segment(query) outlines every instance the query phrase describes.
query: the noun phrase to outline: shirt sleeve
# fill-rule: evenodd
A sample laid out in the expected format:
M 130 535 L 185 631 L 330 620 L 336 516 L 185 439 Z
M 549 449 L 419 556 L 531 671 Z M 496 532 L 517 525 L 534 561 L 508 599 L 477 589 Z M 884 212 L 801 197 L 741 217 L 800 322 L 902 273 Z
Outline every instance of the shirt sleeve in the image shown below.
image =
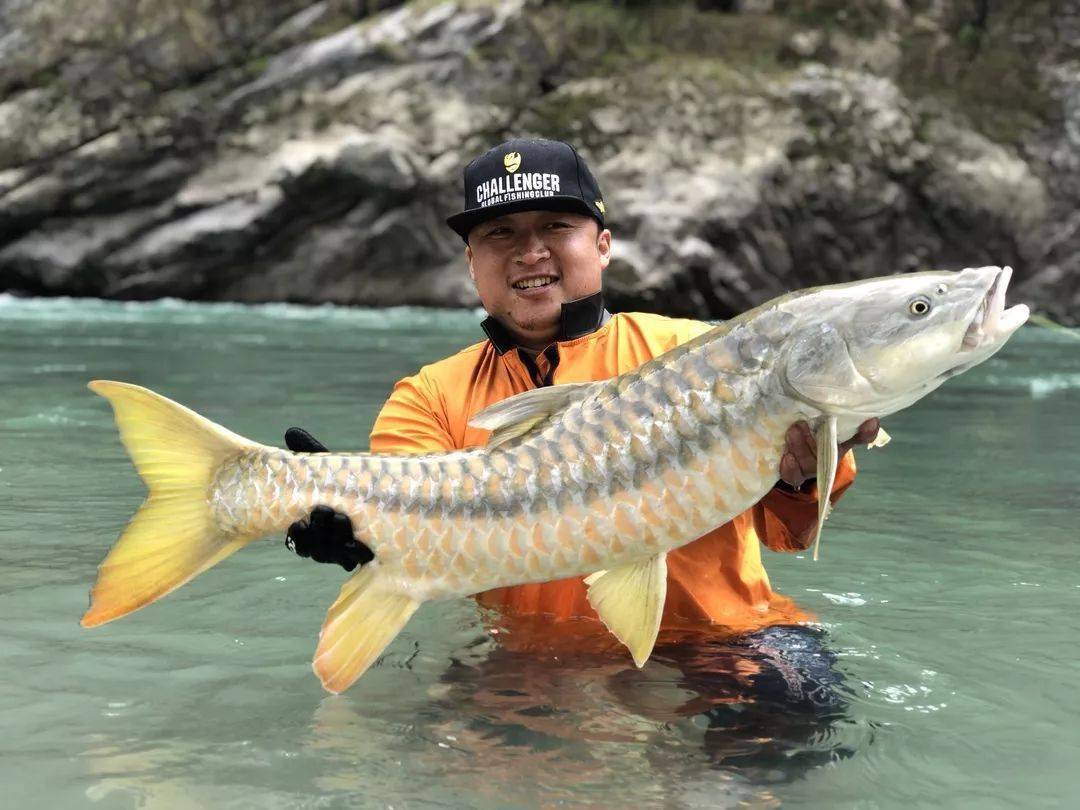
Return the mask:
M 761 541 L 771 550 L 785 552 L 803 551 L 809 547 L 817 520 L 819 494 L 817 484 L 813 483 L 800 492 L 789 492 L 775 487 L 753 507 L 754 527 Z M 829 502 L 834 505 L 853 482 L 857 471 L 853 452 L 849 451 L 839 460 L 836 475 Z
M 404 455 L 444 452 L 457 449 L 449 432 L 445 409 L 434 385 L 421 370 L 419 374 L 400 380 L 383 406 L 372 429 L 369 446 L 371 452 Z

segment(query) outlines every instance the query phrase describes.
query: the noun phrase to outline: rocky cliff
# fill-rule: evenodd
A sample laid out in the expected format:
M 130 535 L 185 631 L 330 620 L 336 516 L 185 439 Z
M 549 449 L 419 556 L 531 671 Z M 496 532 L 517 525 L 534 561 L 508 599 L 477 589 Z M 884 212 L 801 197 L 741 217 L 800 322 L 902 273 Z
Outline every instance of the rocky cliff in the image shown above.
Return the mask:
M 1020 293 L 1054 318 L 1080 323 L 1080 3 L 976 0 L 752 0 L 706 3 L 441 2 L 126 0 L 94 5 L 68 0 L 0 0 L 0 288 L 19 293 L 390 304 L 469 305 L 477 303 L 464 270 L 460 242 L 442 220 L 460 207 L 460 170 L 472 155 L 509 136 L 535 134 L 567 138 L 582 148 L 604 189 L 617 252 L 605 285 L 612 305 L 707 317 L 726 317 L 787 289 L 910 269 L 1008 263 L 1016 268 Z

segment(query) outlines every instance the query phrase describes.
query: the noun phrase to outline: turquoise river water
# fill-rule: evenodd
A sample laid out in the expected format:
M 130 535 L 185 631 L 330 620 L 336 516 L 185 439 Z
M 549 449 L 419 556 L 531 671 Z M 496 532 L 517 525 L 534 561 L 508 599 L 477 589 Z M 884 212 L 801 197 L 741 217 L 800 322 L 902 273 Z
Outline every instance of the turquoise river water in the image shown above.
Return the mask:
M 303 425 L 336 450 L 363 450 L 373 417 L 395 380 L 479 337 L 477 314 L 461 312 L 0 299 L 0 718 L 0 805 L 49 808 L 526 807 L 1063 807 L 1080 805 L 1080 554 L 1080 340 L 1028 326 L 995 358 L 886 422 L 893 444 L 860 455 L 861 475 L 827 525 L 821 560 L 765 552 L 773 585 L 819 615 L 841 682 L 835 707 L 808 717 L 784 703 L 728 690 L 730 672 L 687 674 L 670 655 L 635 671 L 628 657 L 589 661 L 505 656 L 470 599 L 424 606 L 374 669 L 343 696 L 326 695 L 309 668 L 318 628 L 345 575 L 340 569 L 297 559 L 275 537 L 250 547 L 148 609 L 94 631 L 78 627 L 96 568 L 144 494 L 120 444 L 108 405 L 84 387 L 91 378 L 111 378 L 146 385 L 255 440 L 277 445 L 286 426 Z

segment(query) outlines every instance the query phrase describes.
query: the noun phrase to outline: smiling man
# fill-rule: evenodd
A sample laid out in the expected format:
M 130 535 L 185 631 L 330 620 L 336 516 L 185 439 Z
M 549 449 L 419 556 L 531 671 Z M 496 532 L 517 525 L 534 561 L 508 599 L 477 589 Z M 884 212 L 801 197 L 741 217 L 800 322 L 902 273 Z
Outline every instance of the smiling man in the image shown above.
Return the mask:
M 582 321 L 577 330 L 591 332 L 598 326 L 602 307 L 599 300 L 601 275 L 610 258 L 611 234 L 590 217 L 575 213 L 544 211 L 524 211 L 502 215 L 471 228 L 465 250 L 470 276 L 492 320 L 487 323 L 503 327 L 514 344 L 529 353 L 540 353 L 565 337 L 562 331 L 564 305 L 570 304 L 571 312 L 582 311 L 593 318 Z
M 602 302 L 601 278 L 611 259 L 612 241 L 600 188 L 575 149 L 563 142 L 519 139 L 503 143 L 472 161 L 464 171 L 465 208 L 446 222 L 463 238 L 469 273 L 487 312 L 485 339 L 398 382 L 378 417 L 369 440 L 371 452 L 401 454 L 445 452 L 485 444 L 488 433 L 468 426 L 472 417 L 491 404 L 536 387 L 598 380 L 624 373 L 711 328 L 711 324 L 642 313 L 608 314 Z M 801 489 L 816 470 L 816 451 L 807 425 L 792 425 L 773 491 L 746 513 L 668 555 L 668 587 L 661 631 L 703 631 L 733 638 L 777 625 L 793 625 L 809 617 L 792 602 L 772 590 L 760 556 L 760 544 L 776 551 L 798 551 L 807 548 L 817 516 L 817 492 L 812 483 Z M 502 588 L 477 595 L 478 601 L 520 627 L 538 628 L 544 647 L 604 636 L 580 576 L 566 580 Z M 320 506 L 309 520 L 293 524 L 286 541 L 293 550 L 318 561 L 339 563 L 349 570 L 372 559 L 371 551 L 354 539 L 348 518 Z M 850 447 L 873 440 L 878 420 L 869 420 L 840 450 L 841 460 L 831 498 L 835 501 L 855 476 Z M 326 449 L 302 430 L 291 429 L 285 439 L 293 451 L 320 452 Z M 538 639 L 516 631 L 506 643 L 525 649 Z

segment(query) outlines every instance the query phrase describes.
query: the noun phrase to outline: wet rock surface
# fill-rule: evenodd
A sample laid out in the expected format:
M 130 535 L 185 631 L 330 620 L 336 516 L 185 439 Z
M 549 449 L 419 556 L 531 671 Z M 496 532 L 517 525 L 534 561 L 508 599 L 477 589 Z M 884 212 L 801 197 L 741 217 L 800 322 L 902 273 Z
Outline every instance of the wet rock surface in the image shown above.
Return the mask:
M 788 289 L 914 269 L 1011 263 L 1020 294 L 1057 320 L 1080 323 L 1080 39 L 1080 13 L 1068 2 L 1004 12 L 980 2 L 738 3 L 611 11 L 600 4 L 517 2 L 311 3 L 181 3 L 177 0 L 122 4 L 75 16 L 67 0 L 0 0 L 0 287 L 18 293 L 145 298 L 169 295 L 195 299 L 471 306 L 477 303 L 461 258 L 462 244 L 442 220 L 460 207 L 460 169 L 473 155 L 504 138 L 526 134 L 566 138 L 582 148 L 604 189 L 616 250 L 604 284 L 613 307 L 725 318 Z

